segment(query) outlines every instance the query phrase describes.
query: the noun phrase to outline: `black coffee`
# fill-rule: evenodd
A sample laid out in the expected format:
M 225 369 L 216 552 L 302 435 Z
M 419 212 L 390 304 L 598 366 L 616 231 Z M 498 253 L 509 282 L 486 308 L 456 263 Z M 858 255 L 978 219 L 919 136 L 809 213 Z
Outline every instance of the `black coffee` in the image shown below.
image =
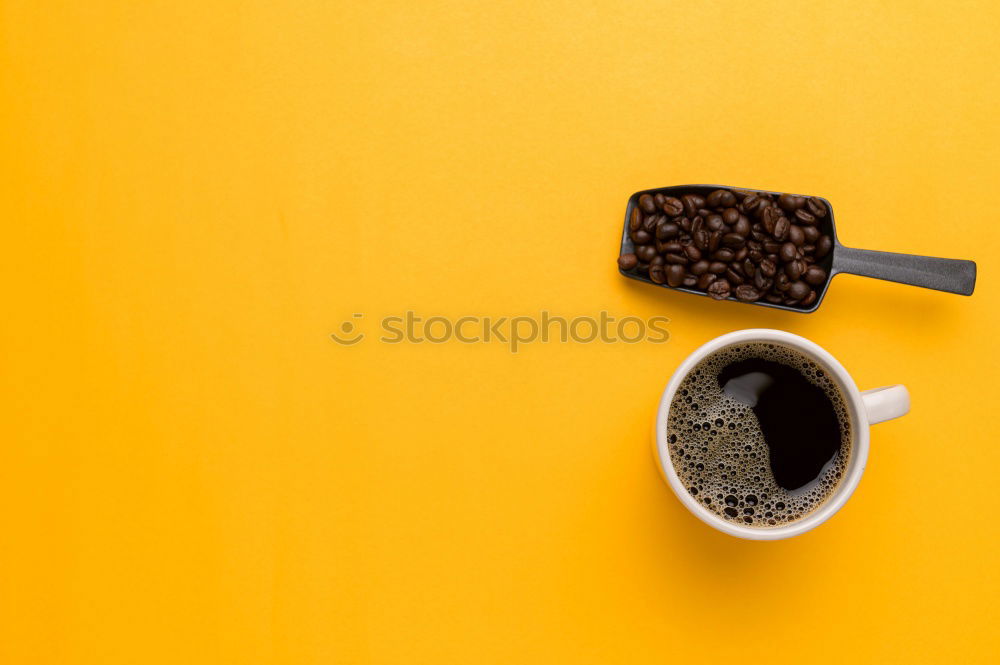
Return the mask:
M 726 347 L 705 359 L 684 378 L 674 398 L 668 420 L 668 439 L 672 464 L 690 494 L 721 517 L 747 526 L 766 527 L 797 521 L 823 503 L 836 489 L 849 460 L 851 433 L 845 402 L 834 381 L 823 368 L 801 353 L 781 345 L 757 342 Z

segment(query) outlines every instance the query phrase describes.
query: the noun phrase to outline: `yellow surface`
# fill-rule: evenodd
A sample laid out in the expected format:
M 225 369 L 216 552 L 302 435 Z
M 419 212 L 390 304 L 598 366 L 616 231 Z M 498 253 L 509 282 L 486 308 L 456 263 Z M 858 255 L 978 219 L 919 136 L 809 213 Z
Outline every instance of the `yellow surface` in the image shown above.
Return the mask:
M 1000 97 L 996 2 L 685 3 L 52 2 L 6 1 L 0 7 L 0 276 L 5 287 L 0 346 L 0 663 L 459 663 L 812 662 L 987 662 L 997 657 L 997 383 Z M 711 336 L 755 325 L 791 330 L 826 346 L 867 387 L 902 381 L 912 391 L 912 414 L 873 430 L 869 468 L 856 495 L 833 521 L 797 540 L 773 543 L 744 542 L 713 532 L 686 512 L 655 473 L 648 434 L 658 394 L 678 361 Z M 834 203 L 842 240 L 854 246 L 976 259 L 980 276 L 976 295 L 965 298 L 853 277 L 838 277 L 819 312 L 805 316 L 669 293 L 619 278 L 613 264 L 626 197 L 640 187 L 709 182 L 820 194 Z M 501 344 L 334 344 L 329 336 L 356 311 L 370 334 L 379 317 L 411 310 L 425 315 L 665 315 L 671 319 L 668 344 L 532 344 L 513 355 Z

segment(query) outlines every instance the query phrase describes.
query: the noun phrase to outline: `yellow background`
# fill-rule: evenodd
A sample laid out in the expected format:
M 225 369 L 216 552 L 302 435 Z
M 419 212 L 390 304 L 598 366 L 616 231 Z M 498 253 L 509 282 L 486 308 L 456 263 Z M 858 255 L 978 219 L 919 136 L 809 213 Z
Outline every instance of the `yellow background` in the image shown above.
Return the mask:
M 0 660 L 4 663 L 435 663 L 830 662 L 987 662 L 997 655 L 997 361 L 1000 141 L 996 2 L 663 3 L 257 2 L 5 2 L 0 3 L 0 271 L 5 299 L 0 325 Z M 854 498 L 830 523 L 794 541 L 754 544 L 716 533 L 688 514 L 656 475 L 648 435 L 658 394 L 681 359 L 711 336 L 758 325 L 806 335 L 832 351 L 864 388 L 901 381 L 913 393 L 911 415 L 873 429 L 869 468 Z M 842 241 L 860 247 L 975 259 L 981 279 L 971 299 L 847 276 L 837 278 L 818 313 L 800 315 L 675 294 L 622 279 L 613 266 L 626 198 L 637 189 L 697 181 L 820 194 L 834 203 Z M 668 344 L 534 344 L 513 355 L 502 344 L 385 345 L 373 338 L 378 317 L 410 309 L 426 315 L 663 315 L 671 318 Z M 356 311 L 369 338 L 347 349 L 328 337 Z

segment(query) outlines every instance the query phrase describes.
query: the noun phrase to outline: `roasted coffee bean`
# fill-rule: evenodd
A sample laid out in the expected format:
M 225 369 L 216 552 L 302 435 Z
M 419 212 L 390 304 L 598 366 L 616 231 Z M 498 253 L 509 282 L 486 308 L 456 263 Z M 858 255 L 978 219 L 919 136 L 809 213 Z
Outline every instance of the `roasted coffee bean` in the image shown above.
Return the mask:
M 745 216 L 741 215 L 733 226 L 733 232 L 739 235 L 744 236 L 749 235 L 751 228 L 749 221 Z
M 734 285 L 740 285 L 744 284 L 745 280 L 744 276 L 743 276 L 732 267 L 731 267 L 726 270 L 725 276 L 728 281 Z
M 662 193 L 657 193 L 653 195 L 654 201 L 656 208 L 660 209 L 665 202 L 666 198 Z
M 786 274 L 782 271 L 777 273 L 774 279 L 775 281 L 774 288 L 777 290 L 782 292 L 787 291 L 790 281 Z
M 705 203 L 704 198 L 696 194 L 686 194 L 681 197 L 684 207 L 684 211 L 687 216 L 692 217 L 696 215 L 698 210 L 704 207 Z
M 670 217 L 679 217 L 684 211 L 684 205 L 681 200 L 672 196 L 668 196 L 663 201 L 663 205 L 660 206 L 660 210 L 664 212 Z
M 661 240 L 668 240 L 676 237 L 680 234 L 680 229 L 678 225 L 672 222 L 666 221 L 665 219 L 659 223 L 656 228 L 656 237 Z
M 784 215 L 777 218 L 775 222 L 773 234 L 776 240 L 782 241 L 786 238 L 791 225 L 788 219 Z
M 790 262 L 785 265 L 785 272 L 790 280 L 794 281 L 799 279 L 805 269 L 805 263 L 797 259 Z
M 618 259 L 618 265 L 621 270 L 630 270 L 636 267 L 638 260 L 636 254 L 632 253 L 622 254 Z
M 724 223 L 722 216 L 717 214 L 711 214 L 705 217 L 705 223 L 707 228 L 712 231 L 717 231 L 723 229 Z
M 721 243 L 721 239 L 724 234 L 720 231 L 713 231 L 709 237 L 708 250 L 713 252 L 716 251 Z
M 712 258 L 718 261 L 724 262 L 728 262 L 734 259 L 735 253 L 732 249 L 726 248 L 721 248 L 716 251 L 712 256 Z
M 785 242 L 781 247 L 779 251 L 779 256 L 782 261 L 786 263 L 795 260 L 797 253 L 797 247 L 791 242 Z
M 760 262 L 759 269 L 761 273 L 767 277 L 774 277 L 776 271 L 776 267 L 775 262 L 769 259 L 765 259 Z
M 635 247 L 635 253 L 639 260 L 648 263 L 657 255 L 656 249 L 651 245 L 640 245 Z
M 683 247 L 679 241 L 674 240 L 660 243 L 657 243 L 657 250 L 662 253 L 678 253 L 683 251 Z
M 743 199 L 741 203 L 744 212 L 751 213 L 756 210 L 760 200 L 756 194 L 750 191 Z
M 736 251 L 736 253 L 734 256 L 734 262 L 740 262 L 748 256 L 749 250 L 744 246 Z
M 652 281 L 658 284 L 662 284 L 666 282 L 666 271 L 663 266 L 650 266 L 649 271 L 649 276 Z
M 742 271 L 746 276 L 751 277 L 755 274 L 756 268 L 752 260 L 748 257 L 744 259 L 742 266 Z
M 683 265 L 674 264 L 667 267 L 666 273 L 667 275 L 667 283 L 672 287 L 676 287 L 681 285 L 686 275 L 686 271 Z
M 765 296 L 765 298 L 768 302 L 775 303 L 781 303 L 783 299 L 782 295 L 775 293 L 770 293 Z
M 789 229 L 788 240 L 797 246 L 802 246 L 805 242 L 805 234 L 801 227 L 793 224 Z
M 752 261 L 756 264 L 762 263 L 764 256 L 760 249 L 754 249 L 750 247 L 748 242 L 748 248 L 750 249 L 748 257 Z
M 706 199 L 706 204 L 710 207 L 723 207 L 735 205 L 736 201 L 735 195 L 729 190 L 720 189 L 712 192 Z
M 816 300 L 818 296 L 816 290 L 810 290 L 808 294 L 802 299 L 800 304 L 804 307 L 808 307 L 812 305 Z
M 692 221 L 691 232 L 692 234 L 696 233 L 703 228 L 704 224 L 704 219 L 701 215 L 695 217 Z
M 734 249 L 737 249 L 743 247 L 745 243 L 745 238 L 739 234 L 733 233 L 727 233 L 722 238 L 722 244 L 727 247 Z
M 766 242 L 770 237 L 764 232 L 763 227 L 759 228 L 752 228 L 750 234 L 750 238 L 760 243 Z
M 639 196 L 639 206 L 645 213 L 650 214 L 655 212 L 656 208 L 654 200 L 652 196 L 647 194 Z
M 766 253 L 771 254 L 775 254 L 780 251 L 782 243 L 771 240 L 763 242 L 763 248 Z
M 724 300 L 728 298 L 730 294 L 730 284 L 724 279 L 717 279 L 707 286 L 707 292 L 713 299 L 720 300 Z
M 661 219 L 666 219 L 658 215 L 647 215 L 643 221 L 642 229 L 651 234 L 655 234 L 655 231 Z
M 712 273 L 706 272 L 699 277 L 697 284 L 698 288 L 705 289 L 719 277 Z
M 663 256 L 668 264 L 679 264 L 681 265 L 689 263 L 687 256 L 681 253 L 669 253 Z
M 640 228 L 643 220 L 641 213 L 638 207 L 632 209 L 630 216 L 629 226 L 632 231 L 636 230 Z
M 813 265 L 809 267 L 803 275 L 802 279 L 809 284 L 813 286 L 818 286 L 824 283 L 826 279 L 826 272 L 821 267 Z
M 663 212 L 672 217 L 680 216 L 684 210 L 683 202 L 676 197 L 665 197 L 664 203 L 660 206 Z
M 666 261 L 662 255 L 657 255 L 650 261 L 650 265 L 665 265 Z
M 697 215 L 702 217 L 704 218 L 712 214 L 712 210 L 706 209 L 707 208 L 702 208 L 697 211 Z
M 805 201 L 803 197 L 785 193 L 782 193 L 778 199 L 778 205 L 783 209 L 787 211 L 793 211 L 798 209 L 805 205 Z
M 702 256 L 702 252 L 696 245 L 692 244 L 685 247 L 684 251 L 689 261 L 694 262 L 701 260 Z
M 721 274 L 725 272 L 727 268 L 726 264 L 720 261 L 715 261 L 710 263 L 709 272 L 716 274 Z
M 641 244 L 648 244 L 653 241 L 653 237 L 649 233 L 642 229 L 637 230 L 632 232 L 630 236 L 634 243 L 638 245 Z
M 735 291 L 737 299 L 747 302 L 752 302 L 760 299 L 761 293 L 755 287 L 748 285 L 737 286 Z
M 816 223 L 816 217 L 810 213 L 802 209 L 800 209 L 795 211 L 795 218 L 800 222 L 807 225 L 811 225 Z
M 801 247 L 801 252 L 805 255 L 807 260 L 810 261 L 812 260 L 812 255 L 815 250 L 815 246 L 807 244 Z
M 821 259 L 827 255 L 832 248 L 832 238 L 828 235 L 822 235 L 816 242 L 816 247 L 814 255 L 817 259 Z
M 815 244 L 821 234 L 819 229 L 815 226 L 806 226 L 801 228 L 805 238 L 805 242 L 808 244 Z
M 769 207 L 764 208 L 761 218 L 761 224 L 766 232 L 773 235 L 776 221 L 781 215 L 780 211 L 773 207 L 767 206 Z
M 689 288 L 693 287 L 697 284 L 698 278 L 692 275 L 688 274 L 683 279 L 682 285 Z
M 689 234 L 692 230 L 692 223 L 690 218 L 685 217 L 680 218 L 678 223 L 683 231 Z
M 707 250 L 708 247 L 710 234 L 704 229 L 700 229 L 692 234 L 693 243 L 695 247 L 701 250 Z
M 812 197 L 807 200 L 807 207 L 810 213 L 812 213 L 815 217 L 820 218 L 825 217 L 827 213 L 827 206 L 822 201 L 814 197 Z
M 728 225 L 732 225 L 736 223 L 739 219 L 740 215 L 739 211 L 732 207 L 730 207 L 725 209 L 722 213 L 722 217 L 724 222 Z
M 690 268 L 691 273 L 697 276 L 700 276 L 708 272 L 710 261 L 702 259 L 694 263 Z
M 761 272 L 757 270 L 753 277 L 754 286 L 763 293 L 768 291 L 773 285 L 773 281 L 771 278 L 767 277 Z
M 800 300 L 808 294 L 810 290 L 808 285 L 802 281 L 798 280 L 792 282 L 789 287 L 787 293 L 788 296 L 796 300 Z

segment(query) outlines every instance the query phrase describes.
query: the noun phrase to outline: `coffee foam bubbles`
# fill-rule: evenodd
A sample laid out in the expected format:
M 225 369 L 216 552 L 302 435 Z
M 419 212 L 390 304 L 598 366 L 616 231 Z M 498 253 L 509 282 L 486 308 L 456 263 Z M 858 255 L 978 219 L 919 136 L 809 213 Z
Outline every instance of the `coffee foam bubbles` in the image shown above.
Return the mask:
M 847 406 L 836 384 L 822 367 L 797 351 L 777 344 L 753 342 L 725 347 L 701 361 L 681 382 L 671 404 L 667 426 L 669 454 L 673 467 L 684 486 L 694 499 L 725 520 L 743 526 L 767 528 L 795 522 L 815 510 L 833 494 L 842 479 L 850 458 L 852 432 Z M 750 358 L 759 358 L 781 363 L 797 370 L 811 383 L 822 389 L 835 409 L 840 424 L 841 440 L 840 449 L 812 483 L 791 492 L 777 485 L 770 467 L 768 448 L 751 407 L 725 394 L 717 378 L 726 365 Z

